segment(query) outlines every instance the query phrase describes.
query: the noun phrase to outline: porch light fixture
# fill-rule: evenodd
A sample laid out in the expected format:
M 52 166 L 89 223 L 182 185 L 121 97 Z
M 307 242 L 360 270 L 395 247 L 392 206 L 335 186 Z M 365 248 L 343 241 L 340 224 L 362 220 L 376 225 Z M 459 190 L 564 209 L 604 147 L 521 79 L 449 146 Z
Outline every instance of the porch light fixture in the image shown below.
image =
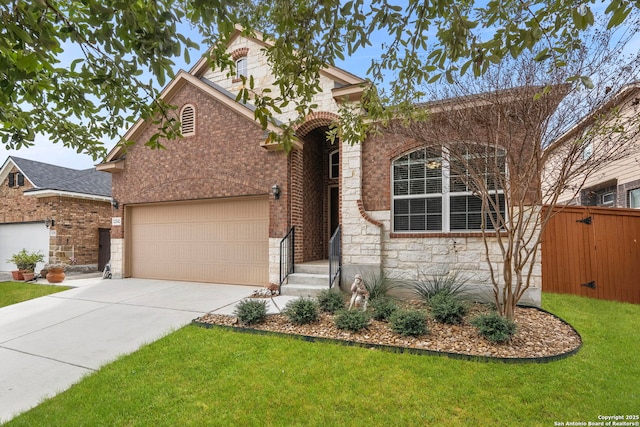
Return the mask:
M 274 199 L 278 200 L 280 197 L 280 189 L 278 185 L 276 184 L 274 184 L 271 188 L 272 193 L 274 197 Z
M 118 209 L 119 205 L 119 203 L 116 199 L 112 198 L 111 200 L 111 204 L 114 209 Z
M 55 225 L 55 221 L 54 220 L 50 218 L 46 218 L 44 222 L 47 229 Z

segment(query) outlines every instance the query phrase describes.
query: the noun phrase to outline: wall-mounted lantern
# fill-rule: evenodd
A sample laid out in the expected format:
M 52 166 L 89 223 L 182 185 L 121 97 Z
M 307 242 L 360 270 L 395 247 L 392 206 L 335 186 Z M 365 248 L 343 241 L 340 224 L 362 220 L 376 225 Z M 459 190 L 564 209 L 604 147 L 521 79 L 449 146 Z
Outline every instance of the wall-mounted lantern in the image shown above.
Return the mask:
M 271 188 L 274 199 L 278 200 L 280 197 L 280 189 L 278 185 L 276 184 L 274 184 Z

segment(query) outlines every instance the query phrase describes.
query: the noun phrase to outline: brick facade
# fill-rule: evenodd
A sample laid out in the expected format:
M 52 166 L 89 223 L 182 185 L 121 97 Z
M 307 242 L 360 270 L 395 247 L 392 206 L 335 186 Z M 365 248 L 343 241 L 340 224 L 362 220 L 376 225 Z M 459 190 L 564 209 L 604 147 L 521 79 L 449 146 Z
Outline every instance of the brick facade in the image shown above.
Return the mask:
M 321 75 L 321 90 L 314 99 L 318 106 L 295 131 L 299 144 L 291 153 L 260 147 L 266 135 L 254 119 L 224 102 L 224 90 L 236 94 L 241 84 L 225 71 L 208 69 L 203 62 L 187 76 L 179 76 L 167 87 L 165 101 L 179 108 L 188 103 L 196 107 L 196 135 L 165 143 L 167 150 L 151 150 L 142 144 L 155 133 L 155 129 L 134 127 L 130 131 L 137 143 L 127 149 L 125 161 L 118 148 L 106 159 L 113 174 L 114 197 L 122 204 L 118 214 L 124 216 L 124 206 L 135 204 L 269 194 L 274 183 L 280 186 L 280 200 L 270 197 L 269 262 L 269 281 L 277 281 L 279 262 L 279 243 L 293 225 L 296 230 L 295 263 L 327 258 L 331 208 L 330 191 L 338 194 L 338 216 L 342 231 L 343 283 L 350 283 L 355 273 L 382 270 L 408 278 L 415 278 L 418 267 L 452 267 L 458 263 L 467 271 L 478 271 L 477 278 L 486 284 L 488 272 L 482 268 L 484 246 L 478 233 L 442 233 L 438 236 L 412 235 L 397 236 L 391 233 L 391 162 L 396 158 L 427 143 L 397 134 L 374 135 L 360 144 L 341 141 L 333 145 L 326 141 L 326 131 L 338 118 L 339 107 L 334 94 L 365 82 L 340 70 L 325 70 Z M 435 105 L 440 114 L 433 114 L 425 126 L 433 135 L 427 140 L 436 145 L 445 138 L 451 141 L 510 141 L 506 137 L 530 142 L 536 140 L 538 111 L 514 110 L 519 94 L 500 93 L 497 100 L 509 99 L 499 107 L 508 109 L 492 115 L 486 110 L 497 105 L 482 99 L 447 100 Z M 246 54 L 249 74 L 254 78 L 255 90 L 270 88 L 273 96 L 278 96 L 278 88 L 273 86 L 273 77 L 260 43 L 239 35 L 227 47 L 234 60 Z M 115 273 L 124 265 L 124 217 L 122 226 L 112 232 L 112 267 Z M 330 152 L 339 149 L 339 178 L 329 178 Z M 479 105 L 474 117 L 464 121 L 470 133 L 461 132 L 457 114 Z M 285 123 L 299 114 L 293 101 L 276 119 Z M 516 153 L 509 163 L 511 173 L 517 175 L 523 157 Z M 210 92 L 193 79 L 201 79 L 219 92 Z M 501 263 L 491 247 L 492 262 Z M 526 129 L 519 127 L 521 122 L 535 125 Z M 347 101 L 343 96 L 340 102 L 356 101 L 357 95 Z M 524 132 L 532 132 L 524 139 Z
M 45 219 L 49 213 L 46 206 L 40 205 L 37 198 L 24 196 L 23 192 L 33 188 L 32 184 L 25 178 L 24 186 L 8 187 L 6 178 L 0 185 L 0 223 L 15 223 L 22 222 L 41 221 Z M 18 169 L 14 167 L 9 173 L 18 172 Z
M 9 187 L 5 181 L 0 186 L 0 223 L 14 223 L 43 221 L 47 218 L 53 219 L 55 223 L 50 229 L 51 233 L 49 249 L 49 253 L 45 255 L 45 261 L 54 263 L 61 262 L 68 263 L 71 256 L 75 257 L 78 265 L 98 265 L 99 235 L 99 228 L 111 229 L 111 205 L 108 201 L 84 199 L 61 196 L 39 198 L 31 196 L 25 196 L 22 192 L 34 188 L 26 178 L 25 185 L 18 187 Z M 17 167 L 10 172 L 18 172 Z
M 327 172 L 323 166 L 327 164 L 324 154 L 324 134 L 320 132 L 313 132 L 305 139 L 303 153 L 303 207 L 303 220 L 305 231 L 303 244 L 305 261 L 312 261 L 326 258 L 326 237 L 325 210 Z
M 113 173 L 113 197 L 121 204 L 117 213 L 122 217 L 122 226 L 112 229 L 112 238 L 124 238 L 124 205 L 171 201 L 180 201 L 271 194 L 271 187 L 276 183 L 280 188 L 280 199 L 276 200 L 270 195 L 270 237 L 282 237 L 287 232 L 289 220 L 287 211 L 290 195 L 287 172 L 288 158 L 282 151 L 269 151 L 259 146 L 265 137 L 259 125 L 227 107 L 207 94 L 190 85 L 186 85 L 174 98 L 167 101 L 179 107 L 187 103 L 194 105 L 197 127 L 195 135 L 177 140 L 164 142 L 165 150 L 153 150 L 143 144 L 157 131 L 150 125 L 140 136 L 139 143 L 128 148 L 124 173 Z

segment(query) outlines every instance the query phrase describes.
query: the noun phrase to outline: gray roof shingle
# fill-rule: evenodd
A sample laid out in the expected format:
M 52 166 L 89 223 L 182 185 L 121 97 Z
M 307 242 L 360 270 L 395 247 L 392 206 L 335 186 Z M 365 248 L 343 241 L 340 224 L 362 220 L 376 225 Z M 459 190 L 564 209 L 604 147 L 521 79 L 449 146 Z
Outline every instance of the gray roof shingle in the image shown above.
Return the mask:
M 111 197 L 111 174 L 98 171 L 94 168 L 82 170 L 78 170 L 35 161 L 12 156 L 8 157 L 13 161 L 29 180 L 33 183 L 37 190 L 43 190 L 45 189 Z

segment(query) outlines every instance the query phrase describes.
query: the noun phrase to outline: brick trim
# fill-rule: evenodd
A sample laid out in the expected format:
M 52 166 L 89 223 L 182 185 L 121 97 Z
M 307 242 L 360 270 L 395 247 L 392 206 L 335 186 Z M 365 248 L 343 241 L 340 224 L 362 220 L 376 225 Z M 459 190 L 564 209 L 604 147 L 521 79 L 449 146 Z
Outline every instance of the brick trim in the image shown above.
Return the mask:
M 365 220 L 374 225 L 378 227 L 382 228 L 383 224 L 380 222 L 372 218 L 366 211 L 364 207 L 363 200 L 359 199 L 358 198 L 357 203 L 360 214 Z
M 414 140 L 409 140 L 404 144 L 400 146 L 388 151 L 387 154 L 390 163 L 391 163 L 401 156 L 417 150 L 418 149 L 425 148 L 433 145 L 430 144 L 426 144 L 422 141 Z
M 233 51 L 231 54 L 232 59 L 235 61 L 243 57 L 247 57 L 248 56 L 249 48 L 245 47 L 241 48 L 239 48 Z
M 436 238 L 445 237 L 468 238 L 483 237 L 483 233 L 479 232 L 454 232 L 450 233 L 442 232 L 435 232 L 431 233 L 390 233 L 390 238 Z M 488 232 L 484 235 L 490 237 L 499 235 L 502 236 L 507 236 L 508 234 L 504 232 L 500 233 Z
M 330 125 L 334 122 L 339 121 L 339 116 L 334 113 L 322 111 L 323 112 L 313 112 L 305 117 L 305 122 L 298 126 L 296 130 L 296 136 L 299 138 L 303 138 L 313 130 L 317 128 Z

